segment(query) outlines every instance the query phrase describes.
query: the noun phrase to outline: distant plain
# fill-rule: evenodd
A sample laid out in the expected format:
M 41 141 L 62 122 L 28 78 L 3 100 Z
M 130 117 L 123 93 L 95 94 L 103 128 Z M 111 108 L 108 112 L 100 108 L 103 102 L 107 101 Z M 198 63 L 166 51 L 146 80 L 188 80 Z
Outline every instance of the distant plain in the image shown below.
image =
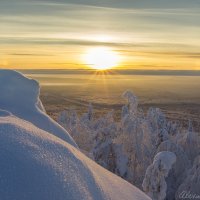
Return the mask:
M 93 104 L 95 111 L 97 117 L 108 112 L 109 111 L 114 110 L 116 119 L 120 117 L 121 106 L 126 102 L 122 97 L 123 92 L 127 90 L 132 90 L 139 100 L 139 105 L 145 111 L 150 107 L 158 107 L 172 120 L 181 120 L 184 126 L 186 126 L 189 119 L 193 121 L 195 128 L 199 130 L 200 116 L 200 76 L 188 72 L 181 74 L 178 72 L 164 71 L 166 72 L 153 71 L 145 72 L 145 74 L 141 71 L 110 71 L 105 73 L 85 70 L 76 71 L 70 70 L 46 70 L 42 71 L 32 70 L 22 70 L 26 75 L 39 81 L 41 86 L 41 98 L 48 114 L 56 120 L 61 110 L 76 109 L 79 115 L 87 111 L 87 107 L 89 103 Z

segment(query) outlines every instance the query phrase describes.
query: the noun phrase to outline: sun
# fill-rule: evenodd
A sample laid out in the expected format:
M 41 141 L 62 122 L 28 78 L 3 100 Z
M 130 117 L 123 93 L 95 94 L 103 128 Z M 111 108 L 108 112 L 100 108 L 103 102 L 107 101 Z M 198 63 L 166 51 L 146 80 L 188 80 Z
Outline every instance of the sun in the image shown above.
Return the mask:
M 97 48 L 92 48 L 90 49 L 86 52 L 84 60 L 85 60 L 86 64 L 87 65 L 94 69 L 99 70 L 105 70 L 110 69 L 117 66 L 119 63 L 119 55 L 115 52 L 108 48 L 104 47 L 95 47 Z

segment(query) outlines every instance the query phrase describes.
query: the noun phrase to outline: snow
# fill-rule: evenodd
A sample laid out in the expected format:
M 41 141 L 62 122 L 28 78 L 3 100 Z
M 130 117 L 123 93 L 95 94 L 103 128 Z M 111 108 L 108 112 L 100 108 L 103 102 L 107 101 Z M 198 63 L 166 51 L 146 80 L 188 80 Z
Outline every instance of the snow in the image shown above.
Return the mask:
M 157 152 L 164 151 L 168 151 L 173 152 L 176 156 L 176 161 L 171 169 L 166 181 L 167 183 L 167 196 L 169 199 L 173 199 L 175 196 L 175 194 L 178 189 L 180 185 L 184 180 L 186 178 L 187 172 L 191 167 L 191 163 L 187 155 L 183 149 L 182 147 L 170 140 L 167 140 L 162 143 L 161 144 L 158 149 Z
M 14 71 L 4 70 L 0 70 L 0 162 L 0 198 L 4 200 L 57 200 L 147 200 L 151 200 L 143 192 L 124 180 L 108 171 L 100 166 L 80 152 L 75 143 L 64 129 L 63 129 L 55 122 L 47 116 L 39 99 L 39 85 L 35 80 L 28 79 L 21 74 Z
M 198 188 L 200 184 L 200 178 L 195 179 L 194 176 L 199 177 L 199 172 L 197 167 L 192 167 L 195 160 L 200 154 L 200 134 L 194 130 L 190 119 L 188 125 L 188 129 L 181 125 L 181 121 L 174 122 L 168 119 L 160 109 L 150 107 L 145 113 L 138 105 L 138 99 L 131 91 L 127 91 L 122 95 L 126 99 L 126 103 L 122 108 L 120 121 L 114 114 L 113 111 L 97 118 L 91 105 L 89 105 L 88 112 L 79 117 L 75 110 L 67 111 L 62 112 L 58 121 L 73 137 L 82 150 L 99 164 L 114 173 L 136 186 L 142 189 L 142 182 L 146 193 L 156 199 L 175 199 L 177 191 L 181 192 L 180 188 Z M 176 161 L 172 166 L 173 156 L 173 152 L 176 156 Z M 164 151 L 172 153 L 157 154 Z M 160 165 L 163 166 L 161 170 L 157 167 Z M 156 162 L 153 163 L 154 157 Z M 188 175 L 188 171 L 192 172 Z
M 174 153 L 166 151 L 162 151 L 164 152 L 160 152 L 155 156 L 153 164 L 156 165 L 161 165 L 162 167 L 162 171 L 163 171 L 165 176 L 167 176 L 169 171 L 174 163 L 176 162 L 176 155 Z
M 12 115 L 10 112 L 3 110 L 0 109 L 0 117 L 8 116 Z
M 178 190 L 176 195 L 176 199 L 200 199 L 200 193 L 199 195 L 200 187 L 200 154 L 199 157 L 198 155 L 194 161 L 192 168 L 189 170 L 188 171 L 187 176 L 184 181 L 180 186 Z M 189 198 L 186 198 L 187 197 Z
M 167 189 L 167 185 L 165 179 L 168 175 L 169 172 L 172 167 L 172 166 L 176 161 L 176 156 L 174 153 L 167 151 L 162 151 L 155 155 L 153 163 L 147 169 L 145 177 L 142 185 L 145 192 L 154 200 L 165 200 Z
M 88 200 L 92 199 L 99 200 L 107 199 L 120 200 L 144 200 L 149 199 L 141 191 L 122 179 L 112 174 L 95 163 L 84 155 L 76 148 L 62 140 L 52 135 L 45 131 L 38 128 L 31 123 L 13 116 L 0 116 L 0 196 L 5 200 L 10 200 L 14 199 L 27 200 L 37 199 L 60 200 L 66 199 L 73 200 L 78 200 L 82 199 Z
M 136 114 L 137 109 L 138 105 L 138 100 L 136 96 L 130 91 L 128 90 L 129 91 L 125 91 L 122 96 L 124 96 L 122 97 L 128 101 L 129 109 L 131 110 L 129 111 L 131 115 L 132 113 L 132 115 Z
M 61 138 L 62 139 L 75 146 L 77 146 L 69 134 L 59 125 L 54 121 L 46 114 L 43 106 L 39 98 L 40 89 L 39 84 L 37 81 L 27 78 L 20 73 L 10 70 L 0 70 L 0 109 L 8 111 L 22 119 L 24 119 L 31 122 L 38 127 Z

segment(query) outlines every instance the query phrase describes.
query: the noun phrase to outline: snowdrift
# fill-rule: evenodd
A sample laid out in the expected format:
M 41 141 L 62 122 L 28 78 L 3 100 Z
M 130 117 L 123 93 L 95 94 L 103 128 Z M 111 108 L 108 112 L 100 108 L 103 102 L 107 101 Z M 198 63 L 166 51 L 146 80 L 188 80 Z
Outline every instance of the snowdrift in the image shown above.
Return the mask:
M 20 73 L 10 70 L 0 70 L 0 109 L 8 111 L 20 118 L 29 121 L 38 127 L 50 133 L 55 135 L 60 138 L 75 146 L 77 146 L 69 134 L 59 125 L 54 121 L 46 114 L 43 106 L 39 98 L 40 88 L 38 82 L 32 79 L 29 79 L 25 77 Z
M 45 114 L 41 103 L 38 98 L 39 90 L 39 86 L 37 82 L 26 78 L 17 72 L 12 71 L 0 70 L 0 89 L 1 93 L 0 100 L 0 198 L 4 200 L 41 200 L 119 200 L 147 200 L 151 199 L 138 189 L 120 178 L 101 167 L 81 153 L 76 147 L 76 145 L 69 135 L 59 126 Z

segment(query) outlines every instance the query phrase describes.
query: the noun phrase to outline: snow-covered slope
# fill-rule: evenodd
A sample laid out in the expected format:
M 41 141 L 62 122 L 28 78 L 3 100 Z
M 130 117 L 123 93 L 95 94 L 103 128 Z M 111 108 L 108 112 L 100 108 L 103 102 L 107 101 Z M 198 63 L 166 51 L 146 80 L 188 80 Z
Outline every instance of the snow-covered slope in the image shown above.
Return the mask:
M 47 115 L 39 98 L 40 87 L 38 82 L 34 80 L 27 78 L 20 73 L 10 70 L 0 70 L 0 109 L 8 111 L 15 115 L 32 123 L 38 127 L 44 130 L 57 136 L 71 144 L 77 146 L 73 140 L 67 132 L 66 130 L 65 130 Z
M 92 199 L 97 200 L 109 199 L 118 200 L 146 200 L 150 199 L 138 189 L 120 178 L 104 169 L 85 156 L 76 148 L 55 136 L 50 134 L 47 132 L 38 128 L 31 123 L 13 116 L 6 112 L 0 111 L 0 126 L 0 197 L 5 200 L 34 200 L 38 199 L 45 200 L 88 200 Z
M 34 81 L 26 78 L 16 72 L 3 70 L 0 70 L 0 164 L 0 199 L 7 200 L 150 200 L 147 196 L 137 188 L 101 167 L 84 155 L 77 149 L 75 144 L 68 134 L 64 131 L 52 120 L 44 113 L 42 106 L 38 98 L 38 84 Z

